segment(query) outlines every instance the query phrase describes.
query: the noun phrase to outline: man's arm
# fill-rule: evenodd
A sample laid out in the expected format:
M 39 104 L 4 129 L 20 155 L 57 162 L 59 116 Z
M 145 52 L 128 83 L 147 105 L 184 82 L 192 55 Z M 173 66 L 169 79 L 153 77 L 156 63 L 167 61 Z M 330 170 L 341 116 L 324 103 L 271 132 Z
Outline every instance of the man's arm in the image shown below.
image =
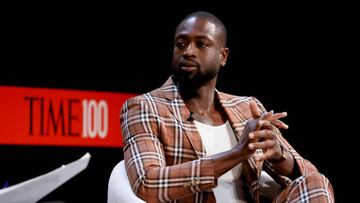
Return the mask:
M 165 129 L 160 129 L 162 124 L 158 117 L 144 100 L 136 99 L 131 99 L 124 104 L 121 114 L 121 124 L 123 135 L 124 149 L 124 155 L 128 176 L 134 191 L 139 197 L 148 202 L 169 201 L 182 198 L 197 192 L 208 190 L 216 186 L 216 180 L 214 176 L 214 160 L 211 158 L 203 158 L 172 166 L 167 166 L 164 149 L 162 143 L 159 138 L 160 131 Z M 190 159 L 197 159 L 193 153 L 188 155 L 193 157 Z
M 272 121 L 273 127 L 275 134 L 277 144 L 274 149 L 267 152 L 262 156 L 264 157 L 259 157 L 259 160 L 264 160 L 268 163 L 263 166 L 269 167 L 271 171 L 275 171 L 281 176 L 285 176 L 291 179 L 294 179 L 299 176 L 312 172 L 317 172 L 316 167 L 308 161 L 302 158 L 285 139 L 279 129 L 279 128 L 283 128 L 287 129 L 288 127 L 287 125 L 276 119 L 276 120 Z M 253 98 L 256 103 L 258 110 L 252 111 L 253 117 L 256 118 L 260 116 L 259 110 L 265 112 L 267 111 L 262 104 L 255 98 Z M 283 156 L 287 158 L 282 161 L 278 160 Z M 286 182 L 284 179 L 282 182 Z M 278 179 L 279 177 L 275 178 Z

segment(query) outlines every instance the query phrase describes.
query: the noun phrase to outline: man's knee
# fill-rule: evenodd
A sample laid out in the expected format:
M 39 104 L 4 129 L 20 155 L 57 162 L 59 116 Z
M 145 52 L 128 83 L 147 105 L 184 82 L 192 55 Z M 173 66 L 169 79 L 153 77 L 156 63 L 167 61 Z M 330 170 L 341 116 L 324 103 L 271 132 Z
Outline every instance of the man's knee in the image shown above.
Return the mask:
M 327 177 L 326 177 L 322 174 L 316 172 L 312 172 L 303 176 L 301 176 L 293 181 L 291 190 L 288 197 L 293 200 L 298 200 L 301 202 L 307 202 L 305 201 L 314 202 L 318 201 L 321 202 L 334 202 L 334 196 L 333 189 L 330 182 Z
M 312 172 L 303 176 L 307 182 L 320 182 L 329 183 L 329 182 L 328 178 L 324 175 L 320 173 L 316 172 Z

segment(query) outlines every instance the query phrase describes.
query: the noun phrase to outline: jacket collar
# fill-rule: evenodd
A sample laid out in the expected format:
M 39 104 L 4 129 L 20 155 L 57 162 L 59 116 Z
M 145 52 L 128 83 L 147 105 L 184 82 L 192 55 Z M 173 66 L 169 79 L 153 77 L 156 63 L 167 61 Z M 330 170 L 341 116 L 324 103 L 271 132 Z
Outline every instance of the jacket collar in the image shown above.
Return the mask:
M 175 108 L 168 108 L 174 115 L 178 121 L 183 122 L 187 122 L 190 116 L 190 112 L 187 108 L 171 76 L 170 76 L 160 89 L 162 90 L 163 96 L 167 99 L 173 104 L 175 104 L 171 106 L 176 106 L 181 108 L 181 112 L 174 112 Z M 241 126 L 245 124 L 246 120 L 245 116 L 231 103 L 231 99 L 235 97 L 221 92 L 216 89 L 215 92 L 215 96 L 223 108 L 227 116 L 229 121 L 233 128 L 236 132 L 238 139 L 242 130 Z

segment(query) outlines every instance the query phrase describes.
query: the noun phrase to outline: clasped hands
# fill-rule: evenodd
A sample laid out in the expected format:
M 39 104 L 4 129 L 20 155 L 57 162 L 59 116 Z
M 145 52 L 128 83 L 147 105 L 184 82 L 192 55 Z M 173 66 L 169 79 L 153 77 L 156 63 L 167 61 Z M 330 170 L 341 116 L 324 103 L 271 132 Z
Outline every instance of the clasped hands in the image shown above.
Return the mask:
M 253 155 L 257 149 L 261 149 L 263 151 L 263 155 L 255 156 L 255 161 L 265 161 L 263 160 L 275 161 L 280 159 L 282 155 L 282 151 L 278 140 L 276 136 L 276 129 L 287 129 L 288 127 L 286 124 L 279 120 L 287 116 L 287 112 L 275 113 L 272 111 L 263 113 L 261 116 L 260 111 L 255 101 L 251 101 L 250 106 L 251 112 L 254 119 L 248 121 L 245 126 L 239 141 L 236 147 L 239 151 L 240 155 L 243 159 L 247 159 Z

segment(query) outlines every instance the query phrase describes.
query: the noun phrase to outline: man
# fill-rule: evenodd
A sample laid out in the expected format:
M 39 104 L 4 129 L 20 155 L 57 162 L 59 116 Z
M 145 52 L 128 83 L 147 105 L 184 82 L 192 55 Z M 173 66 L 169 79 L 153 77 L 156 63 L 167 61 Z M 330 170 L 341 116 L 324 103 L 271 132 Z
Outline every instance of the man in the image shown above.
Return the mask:
M 147 202 L 262 202 L 266 201 L 285 202 L 334 202 L 333 190 L 328 180 L 323 175 L 319 174 L 314 166 L 298 154 L 282 136 L 279 129 L 288 127 L 278 119 L 286 117 L 286 113 L 267 112 L 258 100 L 252 97 L 240 97 L 223 93 L 215 89 L 218 72 L 226 63 L 229 51 L 226 47 L 226 28 L 220 20 L 208 12 L 194 12 L 187 17 L 176 27 L 172 65 L 173 74 L 161 88 L 128 100 L 123 106 L 121 114 L 121 123 L 124 145 L 124 155 L 128 176 L 135 194 Z

